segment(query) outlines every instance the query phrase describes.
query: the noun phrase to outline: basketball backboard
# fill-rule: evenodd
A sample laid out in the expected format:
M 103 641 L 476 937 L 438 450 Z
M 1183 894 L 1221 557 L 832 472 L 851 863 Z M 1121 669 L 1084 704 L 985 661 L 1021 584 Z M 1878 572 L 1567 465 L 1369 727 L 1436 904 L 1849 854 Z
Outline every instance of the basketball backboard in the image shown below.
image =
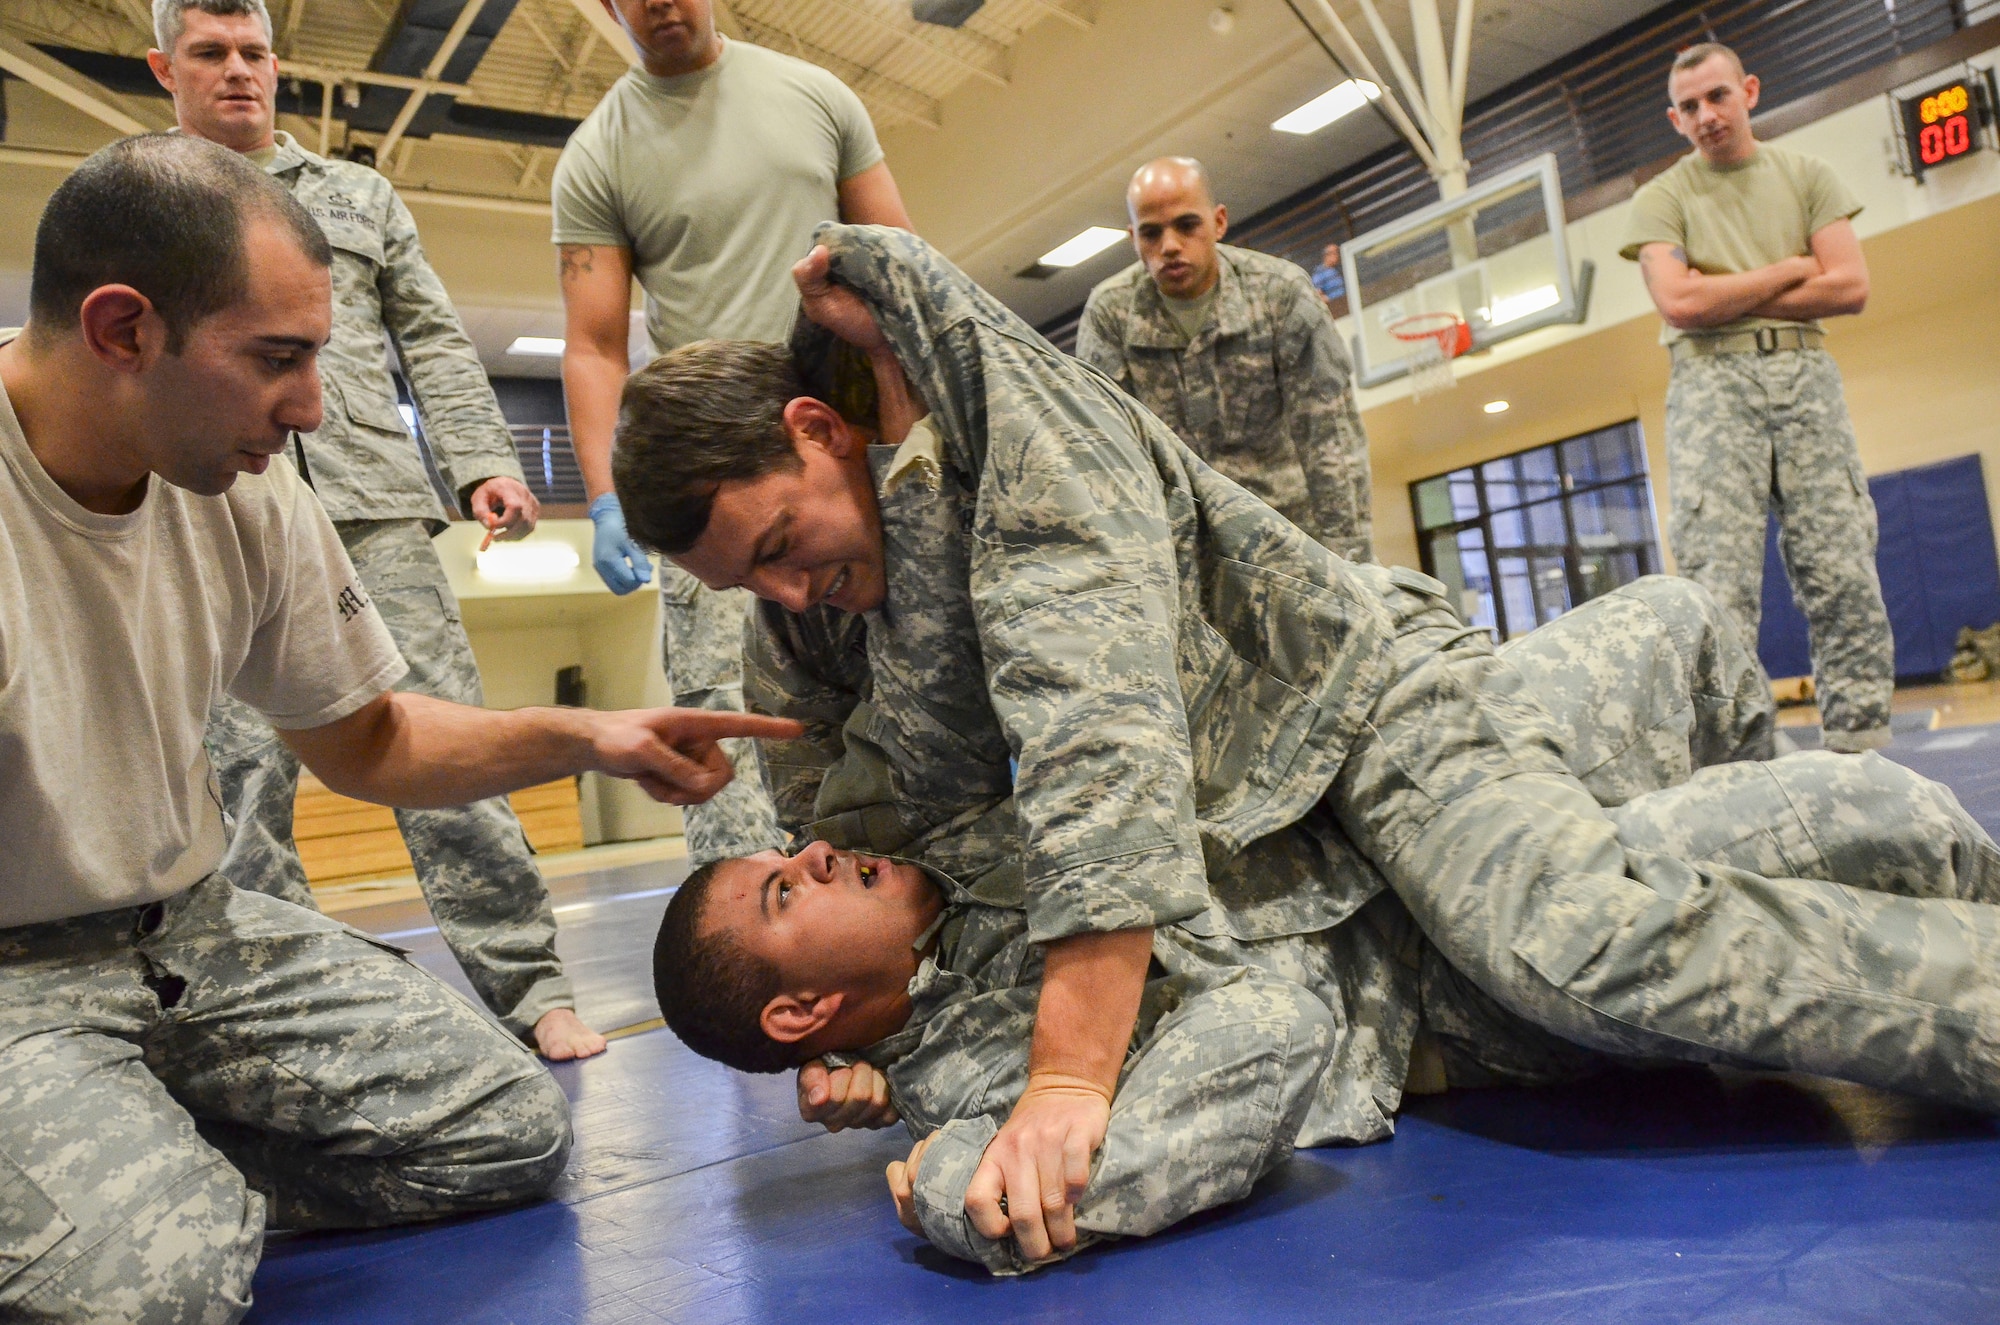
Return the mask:
M 1358 383 L 1375 387 L 1411 371 L 1414 345 L 1396 337 L 1391 328 L 1411 326 L 1418 315 L 1449 313 L 1463 320 L 1470 329 L 1471 353 L 1544 326 L 1582 321 L 1587 309 L 1590 270 L 1573 273 L 1568 254 L 1562 194 L 1555 156 L 1547 153 L 1477 184 L 1459 196 L 1439 202 L 1362 235 L 1342 247 L 1342 265 L 1356 326 L 1355 355 Z

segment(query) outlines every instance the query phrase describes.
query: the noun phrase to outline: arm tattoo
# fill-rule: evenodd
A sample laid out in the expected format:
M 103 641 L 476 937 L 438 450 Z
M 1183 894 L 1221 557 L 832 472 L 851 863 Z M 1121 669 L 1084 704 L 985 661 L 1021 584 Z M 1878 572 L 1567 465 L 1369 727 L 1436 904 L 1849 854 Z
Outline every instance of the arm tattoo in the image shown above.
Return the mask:
M 594 273 L 594 253 L 591 245 L 561 245 L 560 250 L 560 281 L 567 285 L 572 279 Z

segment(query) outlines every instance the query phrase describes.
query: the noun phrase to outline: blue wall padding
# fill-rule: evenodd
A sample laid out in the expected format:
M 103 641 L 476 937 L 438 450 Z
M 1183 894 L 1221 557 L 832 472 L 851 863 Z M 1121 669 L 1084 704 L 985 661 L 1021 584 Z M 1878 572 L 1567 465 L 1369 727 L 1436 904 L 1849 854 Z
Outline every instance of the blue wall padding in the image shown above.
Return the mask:
M 1878 513 L 1879 535 L 1876 563 L 1895 641 L 1896 673 L 1899 678 L 1932 679 L 1942 672 L 1952 654 L 1958 630 L 1965 626 L 1980 628 L 2000 620 L 2000 575 L 1980 456 L 1970 455 L 1934 464 L 1875 476 L 1868 483 Z M 1767 527 L 1762 620 L 1757 650 L 1770 676 L 1799 676 L 1811 671 L 1806 624 L 1794 602 L 1778 551 L 1774 520 Z

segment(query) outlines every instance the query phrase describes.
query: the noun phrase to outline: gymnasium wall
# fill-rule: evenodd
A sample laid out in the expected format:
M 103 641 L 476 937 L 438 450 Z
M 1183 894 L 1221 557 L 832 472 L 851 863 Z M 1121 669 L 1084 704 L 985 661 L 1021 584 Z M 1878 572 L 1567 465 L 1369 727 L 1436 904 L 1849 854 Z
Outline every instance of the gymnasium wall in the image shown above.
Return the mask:
M 2000 523 L 2000 349 L 1987 325 L 2000 297 L 2000 156 L 1990 153 L 1934 171 L 1921 186 L 1889 170 L 1889 114 L 1880 100 L 1847 109 L 1774 141 L 1827 159 L 1866 205 L 1855 223 L 1870 264 L 1872 294 L 1864 314 L 1830 321 L 1828 348 L 1840 364 L 1865 468 L 1874 474 L 1974 452 L 1984 455 L 1989 500 Z M 1656 507 L 1664 517 L 1670 494 L 1663 447 L 1668 360 L 1658 341 L 1660 326 L 1634 265 L 1616 256 L 1630 207 L 1626 202 L 1569 225 L 1573 260 L 1596 262 L 1596 285 L 1587 324 L 1532 333 L 1461 363 L 1460 385 L 1449 393 L 1413 403 L 1404 381 L 1360 394 L 1373 466 L 1377 557 L 1415 568 L 1419 560 L 1407 485 L 1432 475 L 1636 416 L 1646 434 Z M 1506 413 L 1486 416 L 1481 407 L 1496 398 L 1510 401 Z

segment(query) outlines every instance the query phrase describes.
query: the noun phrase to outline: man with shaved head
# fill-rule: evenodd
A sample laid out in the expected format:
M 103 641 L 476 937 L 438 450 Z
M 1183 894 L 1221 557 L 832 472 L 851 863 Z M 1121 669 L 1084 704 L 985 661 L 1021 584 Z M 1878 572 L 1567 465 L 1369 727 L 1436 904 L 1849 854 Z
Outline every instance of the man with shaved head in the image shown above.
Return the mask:
M 1366 437 L 1353 397 L 1351 364 L 1328 310 L 1306 273 L 1291 262 L 1220 243 L 1227 230 L 1227 208 L 1215 201 L 1206 172 L 1193 157 L 1163 157 L 1139 168 L 1126 191 L 1131 233 L 1140 262 L 1095 287 L 1079 327 L 1076 354 L 1104 372 L 1167 423 L 1197 454 L 1344 558 L 1371 561 L 1371 497 Z

